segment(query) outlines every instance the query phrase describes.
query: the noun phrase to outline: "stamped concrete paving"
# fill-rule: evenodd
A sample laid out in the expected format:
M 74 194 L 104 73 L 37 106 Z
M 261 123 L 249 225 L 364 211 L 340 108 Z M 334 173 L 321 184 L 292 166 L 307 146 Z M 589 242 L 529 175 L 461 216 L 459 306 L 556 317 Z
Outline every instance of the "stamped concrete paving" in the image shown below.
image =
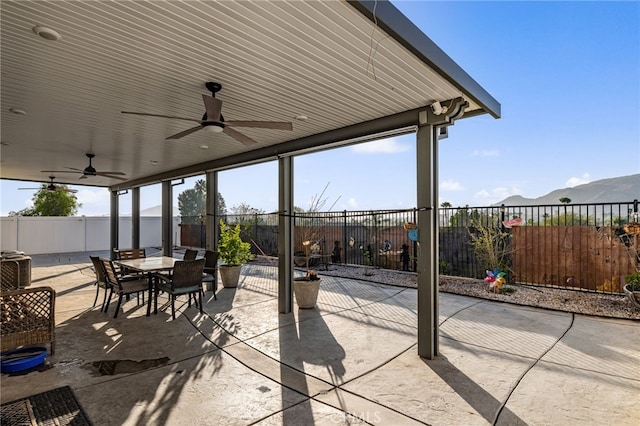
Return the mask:
M 33 286 L 48 285 L 56 289 L 57 352 L 47 358 L 52 368 L 17 376 L 2 375 L 1 400 L 5 402 L 69 384 L 90 417 L 98 425 L 250 425 L 422 424 L 447 425 L 553 425 L 588 424 L 635 425 L 640 415 L 640 330 L 637 322 L 601 319 L 503 304 L 448 294 L 440 294 L 440 355 L 432 361 L 419 358 L 416 351 L 416 290 L 393 287 L 333 277 L 323 277 L 317 308 L 284 314 L 277 313 L 277 268 L 247 264 L 238 289 L 219 288 L 216 301 L 211 292 L 206 292 L 205 315 L 181 300 L 175 322 L 165 310 L 146 318 L 146 308 L 132 300 L 125 303 L 117 319 L 113 319 L 114 303 L 106 314 L 91 306 L 95 295 L 87 252 L 67 255 L 33 256 Z

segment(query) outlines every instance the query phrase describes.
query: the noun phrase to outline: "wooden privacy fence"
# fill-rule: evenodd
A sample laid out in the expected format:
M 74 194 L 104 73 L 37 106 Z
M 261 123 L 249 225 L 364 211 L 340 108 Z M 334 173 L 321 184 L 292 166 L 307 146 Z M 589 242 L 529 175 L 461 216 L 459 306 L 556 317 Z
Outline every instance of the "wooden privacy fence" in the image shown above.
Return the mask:
M 640 265 L 637 248 L 640 247 L 640 234 L 625 233 L 620 227 L 606 226 L 521 226 L 512 229 L 512 268 L 515 282 L 520 282 L 607 292 L 622 292 L 624 276 L 633 272 Z

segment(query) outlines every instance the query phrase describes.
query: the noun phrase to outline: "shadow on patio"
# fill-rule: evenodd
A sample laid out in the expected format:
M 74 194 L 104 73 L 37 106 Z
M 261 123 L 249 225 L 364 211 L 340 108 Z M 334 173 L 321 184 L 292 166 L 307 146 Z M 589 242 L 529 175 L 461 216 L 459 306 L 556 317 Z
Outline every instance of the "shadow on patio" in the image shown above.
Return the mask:
M 347 424 L 367 422 L 373 424 L 544 424 L 592 422 L 600 418 L 616 424 L 634 424 L 639 410 L 629 402 L 628 394 L 640 394 L 640 375 L 635 368 L 640 361 L 640 333 L 635 322 L 598 319 L 520 307 L 445 294 L 440 297 L 441 355 L 431 362 L 418 358 L 416 346 L 416 290 L 324 276 L 317 308 L 278 315 L 277 268 L 248 264 L 237 289 L 219 288 L 216 301 L 210 292 L 205 292 L 205 315 L 184 303 L 177 306 L 178 317 L 174 322 L 165 310 L 146 318 L 146 308 L 131 299 L 117 319 L 113 319 L 113 304 L 108 314 L 90 308 L 95 295 L 87 252 L 66 264 L 49 261 L 34 268 L 35 285 L 49 285 L 56 289 L 57 353 L 48 357 L 51 368 L 18 376 L 2 375 L 2 403 L 69 384 L 91 419 L 99 425 L 202 424 Z M 585 401 L 597 401 L 598 413 Z M 110 369 L 114 374 L 99 374 Z

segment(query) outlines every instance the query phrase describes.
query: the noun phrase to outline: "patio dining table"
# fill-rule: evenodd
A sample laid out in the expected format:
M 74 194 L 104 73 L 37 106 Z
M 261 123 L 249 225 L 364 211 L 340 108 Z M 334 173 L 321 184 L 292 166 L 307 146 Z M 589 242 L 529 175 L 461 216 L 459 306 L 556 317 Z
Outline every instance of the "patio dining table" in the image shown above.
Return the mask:
M 166 256 L 155 256 L 151 257 L 147 257 L 134 259 L 119 260 L 113 261 L 121 266 L 139 272 L 148 274 L 149 286 L 149 297 L 146 316 L 150 316 L 151 302 L 153 295 L 153 273 L 165 271 L 170 271 L 174 268 L 175 262 L 179 260 L 175 258 Z

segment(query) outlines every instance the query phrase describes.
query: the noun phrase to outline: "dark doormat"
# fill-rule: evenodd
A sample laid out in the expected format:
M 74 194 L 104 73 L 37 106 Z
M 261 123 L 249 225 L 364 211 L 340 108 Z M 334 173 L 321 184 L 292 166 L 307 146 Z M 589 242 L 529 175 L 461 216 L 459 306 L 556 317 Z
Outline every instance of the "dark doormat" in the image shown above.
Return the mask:
M 65 386 L 1 405 L 0 423 L 2 426 L 9 425 L 27 425 L 50 426 L 66 425 L 75 426 L 92 426 L 92 423 L 78 402 L 72 390 L 69 386 Z

